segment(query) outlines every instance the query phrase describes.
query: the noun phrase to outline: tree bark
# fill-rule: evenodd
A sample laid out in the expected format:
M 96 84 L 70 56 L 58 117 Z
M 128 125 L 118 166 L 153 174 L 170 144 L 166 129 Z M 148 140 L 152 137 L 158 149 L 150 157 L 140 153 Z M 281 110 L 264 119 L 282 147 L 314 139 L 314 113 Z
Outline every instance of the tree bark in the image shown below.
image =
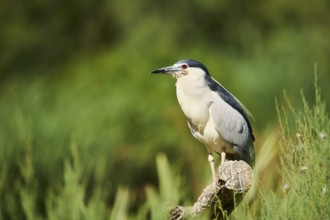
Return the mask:
M 169 216 L 168 216 L 170 220 L 193 219 L 198 216 L 208 208 L 212 208 L 213 216 L 216 219 L 226 219 L 235 208 L 240 202 L 243 198 L 245 194 L 251 186 L 253 178 L 253 173 L 252 169 L 246 162 L 242 161 L 226 161 L 219 167 L 218 172 L 217 182 L 209 185 L 205 187 L 202 193 L 194 204 L 193 206 L 185 207 L 177 205 L 171 207 L 169 211 Z

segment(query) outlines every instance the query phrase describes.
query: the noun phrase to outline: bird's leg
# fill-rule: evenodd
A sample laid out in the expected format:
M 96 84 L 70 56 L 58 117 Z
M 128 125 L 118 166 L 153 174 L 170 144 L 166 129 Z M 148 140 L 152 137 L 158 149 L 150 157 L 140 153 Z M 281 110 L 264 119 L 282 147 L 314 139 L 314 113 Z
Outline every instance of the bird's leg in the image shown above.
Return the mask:
M 214 160 L 212 153 L 209 153 L 208 158 L 211 168 L 211 169 L 213 180 L 215 183 L 217 180 L 215 169 Z
M 225 161 L 226 155 L 224 146 L 221 151 L 221 166 Z

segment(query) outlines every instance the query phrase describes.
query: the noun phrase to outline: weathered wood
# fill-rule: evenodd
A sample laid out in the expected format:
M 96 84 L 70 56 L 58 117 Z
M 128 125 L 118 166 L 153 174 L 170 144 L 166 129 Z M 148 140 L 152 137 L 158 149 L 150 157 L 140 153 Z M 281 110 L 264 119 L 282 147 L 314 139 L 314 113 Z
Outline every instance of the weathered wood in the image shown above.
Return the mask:
M 226 161 L 219 167 L 218 172 L 218 179 L 217 184 L 213 183 L 205 187 L 202 193 L 194 204 L 193 206 L 185 207 L 177 205 L 171 207 L 169 211 L 169 216 L 168 216 L 170 220 L 193 219 L 195 218 L 208 208 L 213 207 L 212 211 L 215 219 L 225 219 L 235 208 L 243 198 L 245 194 L 251 186 L 253 178 L 253 173 L 252 169 L 246 162 L 242 161 Z

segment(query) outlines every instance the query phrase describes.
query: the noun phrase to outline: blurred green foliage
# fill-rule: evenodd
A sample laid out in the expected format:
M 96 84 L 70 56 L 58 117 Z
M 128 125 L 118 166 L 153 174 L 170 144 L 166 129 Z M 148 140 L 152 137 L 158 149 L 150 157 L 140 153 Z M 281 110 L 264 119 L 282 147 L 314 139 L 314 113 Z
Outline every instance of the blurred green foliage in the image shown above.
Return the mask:
M 214 77 L 237 96 L 250 110 L 256 119 L 253 125 L 257 139 L 256 146 L 258 152 L 267 129 L 276 123 L 275 97 L 282 97 L 282 92 L 285 88 L 293 106 L 300 105 L 296 100 L 300 89 L 304 89 L 307 102 L 313 98 L 313 64 L 318 63 L 319 83 L 326 101 L 330 102 L 328 83 L 330 79 L 330 65 L 328 61 L 330 54 L 329 2 L 325 0 L 307 1 L 200 1 L 110 1 L 24 1 L 13 0 L 0 3 L 0 187 L 0 209 L 0 218 L 34 219 L 46 217 L 57 219 L 72 211 L 65 211 L 67 199 L 86 216 L 91 215 L 100 207 L 116 207 L 136 214 L 147 196 L 154 198 L 154 191 L 146 186 L 157 186 L 157 171 L 154 161 L 157 154 L 164 151 L 175 170 L 182 170 L 181 178 L 189 184 L 187 199 L 195 197 L 205 182 L 211 180 L 204 147 L 192 137 L 177 103 L 175 95 L 174 80 L 164 76 L 150 76 L 150 71 L 161 66 L 169 65 L 183 58 L 194 58 L 204 63 Z M 136 195 L 127 208 L 127 198 L 132 192 Z

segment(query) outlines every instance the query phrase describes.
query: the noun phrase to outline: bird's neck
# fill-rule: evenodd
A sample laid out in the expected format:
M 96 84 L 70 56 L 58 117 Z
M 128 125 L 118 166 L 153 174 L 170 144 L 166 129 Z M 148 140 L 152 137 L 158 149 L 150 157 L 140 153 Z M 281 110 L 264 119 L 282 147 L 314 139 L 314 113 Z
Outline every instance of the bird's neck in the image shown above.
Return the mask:
M 201 90 L 205 89 L 205 83 L 204 76 L 200 75 L 199 75 L 187 74 L 189 75 L 184 75 L 177 79 L 176 84 L 176 89 L 179 90 L 180 90 L 188 95 L 194 95 L 194 96 L 201 92 L 202 92 Z M 197 93 L 197 94 L 195 94 L 193 93 Z

